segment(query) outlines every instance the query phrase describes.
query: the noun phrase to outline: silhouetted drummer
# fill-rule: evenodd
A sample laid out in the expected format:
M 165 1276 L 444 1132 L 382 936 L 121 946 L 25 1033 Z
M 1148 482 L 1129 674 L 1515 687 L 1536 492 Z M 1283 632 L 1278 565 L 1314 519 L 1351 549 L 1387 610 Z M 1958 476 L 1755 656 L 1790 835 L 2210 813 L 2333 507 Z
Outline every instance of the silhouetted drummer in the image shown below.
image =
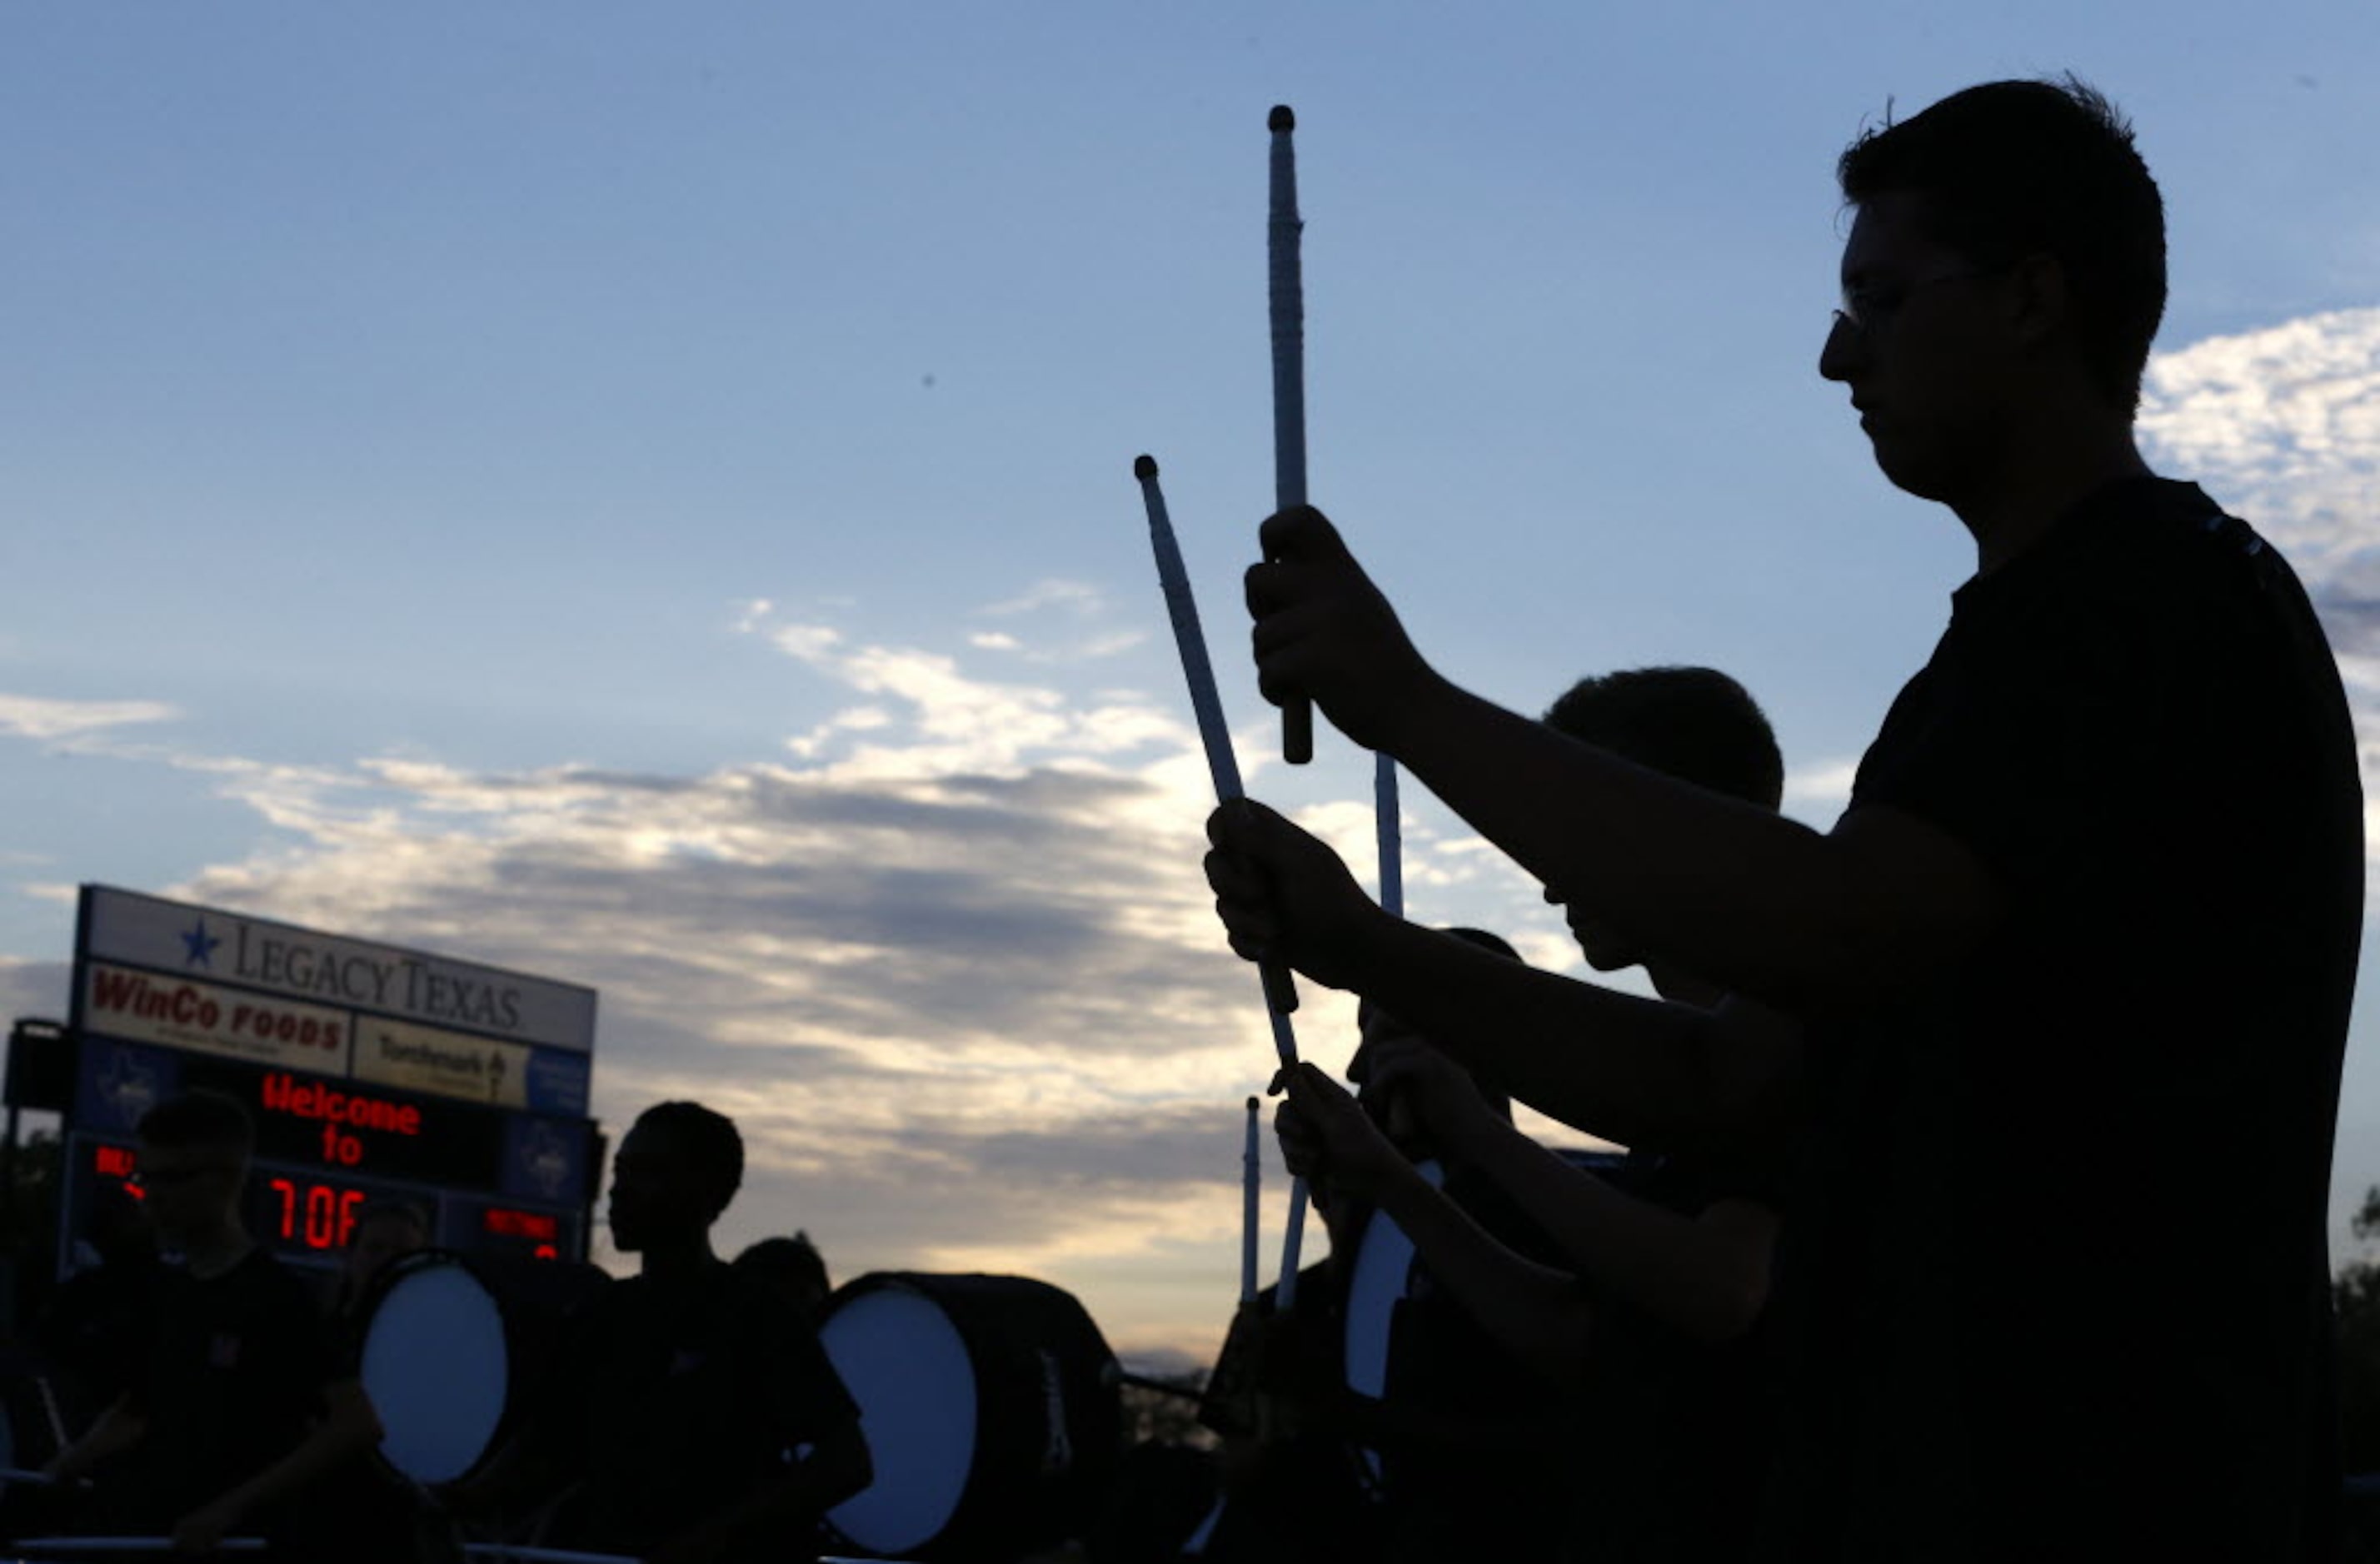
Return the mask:
M 856 1407 L 819 1344 L 814 1323 L 801 1319 L 761 1280 L 739 1272 L 713 1253 L 710 1231 L 741 1186 L 743 1143 L 731 1120 L 694 1102 L 672 1101 L 650 1108 L 638 1119 L 615 1154 L 608 1218 L 617 1250 L 639 1256 L 639 1275 L 602 1290 L 576 1321 L 551 1397 L 486 1474 L 448 1490 L 449 1505 L 466 1517 L 502 1511 L 568 1485 L 544 1540 L 558 1546 L 691 1564 L 751 1559 L 775 1563 L 815 1551 L 818 1522 L 825 1511 L 867 1485 L 872 1473 Z
M 735 1269 L 769 1286 L 787 1308 L 815 1327 L 823 1317 L 825 1306 L 832 1290 L 830 1276 L 822 1255 L 806 1231 L 790 1235 L 764 1238 L 747 1245 L 732 1262 Z
M 148 1350 L 129 1366 L 129 1387 L 50 1468 L 60 1478 L 92 1477 L 98 1492 L 84 1526 L 94 1533 L 170 1534 L 179 1547 L 201 1551 L 227 1534 L 265 1534 L 289 1558 L 406 1558 L 402 1520 L 356 1494 L 367 1454 L 382 1436 L 372 1407 L 353 1377 L 337 1373 L 321 1314 L 306 1283 L 249 1239 L 238 1212 L 253 1144 L 253 1124 L 235 1099 L 195 1091 L 153 1107 L 139 1122 L 138 1181 L 161 1243 L 182 1256 L 161 1281 Z
M 1552 1155 L 1513 1128 L 1507 1101 L 1391 1015 L 1367 1001 L 1360 1008 L 1366 1040 L 1348 1073 L 1362 1085 L 1363 1113 L 1323 1077 L 1298 1076 L 1280 1120 L 1290 1163 L 1389 1210 L 1417 1245 L 1438 1310 L 1460 1309 L 1485 1335 L 1474 1366 L 1453 1352 L 1423 1358 L 1441 1402 L 1481 1394 L 1501 1362 L 1517 1359 L 1560 1386 L 1593 1414 L 1566 1430 L 1568 1473 L 1551 1479 L 1513 1461 L 1466 1472 L 1463 1459 L 1390 1470 L 1392 1503 L 1402 1476 L 1428 1513 L 1390 1531 L 1409 1558 L 1460 1545 L 1481 1505 L 1462 1500 L 1520 1479 L 1540 1482 L 1543 1491 L 1502 1509 L 1505 1528 L 1533 1515 L 1548 1534 L 1500 1540 L 1546 1555 L 1561 1531 L 1582 1554 L 1618 1564 L 1741 1558 L 1760 1483 L 1759 1370 L 1751 1338 L 1767 1303 L 1778 1226 L 1774 1174 L 1758 1164 L 1635 1150 L 1609 1182 Z M 1782 758 L 1766 717 L 1740 684 L 1713 669 L 1658 666 L 1579 681 L 1547 715 L 1548 725 L 1652 770 L 1774 811 L 1782 800 Z M 1582 914 L 1572 927 L 1591 964 L 1605 972 L 1642 964 L 1665 1000 L 1711 1009 L 1725 994 Z M 1415 1178 L 1394 1141 L 1432 1145 L 1450 1172 L 1439 1191 Z M 1536 1226 L 1534 1245 L 1514 1244 L 1515 1221 L 1494 1219 L 1500 1206 Z

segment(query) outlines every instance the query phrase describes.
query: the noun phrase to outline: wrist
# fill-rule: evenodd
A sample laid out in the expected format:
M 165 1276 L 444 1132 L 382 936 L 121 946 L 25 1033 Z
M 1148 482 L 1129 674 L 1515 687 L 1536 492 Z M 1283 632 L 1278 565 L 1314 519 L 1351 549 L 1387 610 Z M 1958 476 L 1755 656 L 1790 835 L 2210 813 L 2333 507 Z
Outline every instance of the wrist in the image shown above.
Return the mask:
M 1419 736 L 1432 731 L 1456 688 L 1415 653 L 1411 668 L 1383 704 L 1378 721 L 1380 741 L 1372 747 L 1409 765 L 1412 749 Z

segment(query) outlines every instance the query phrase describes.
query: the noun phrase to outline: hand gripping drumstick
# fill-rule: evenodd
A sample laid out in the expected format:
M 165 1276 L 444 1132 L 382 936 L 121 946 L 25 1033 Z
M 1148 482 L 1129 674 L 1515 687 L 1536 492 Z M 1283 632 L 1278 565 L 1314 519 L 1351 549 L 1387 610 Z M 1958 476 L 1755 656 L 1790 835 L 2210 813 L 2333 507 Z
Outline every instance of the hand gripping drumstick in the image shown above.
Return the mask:
M 1305 504 L 1307 499 L 1303 361 L 1302 220 L 1297 210 L 1293 111 L 1286 104 L 1272 108 L 1268 122 L 1271 135 L 1269 243 L 1277 511 Z M 1377 755 L 1375 783 L 1380 905 L 1393 915 L 1402 916 L 1401 829 L 1396 767 L 1390 757 Z M 1294 696 L 1283 705 L 1283 758 L 1291 764 L 1307 764 L 1314 751 L 1311 700 Z
M 1269 247 L 1269 309 L 1272 354 L 1276 492 L 1276 510 L 1285 510 L 1307 503 L 1303 372 L 1303 308 L 1300 249 L 1302 221 L 1297 212 L 1293 110 L 1279 104 L 1270 110 L 1268 123 L 1270 133 Z M 1297 695 L 1282 704 L 1283 758 L 1289 764 L 1310 762 L 1313 751 L 1312 704 L 1308 698 Z
M 1158 464 L 1145 454 L 1135 459 L 1134 472 L 1141 486 L 1160 577 L 1202 742 L 1219 803 L 1230 803 L 1245 796 L 1190 586 L 1158 479 Z M 1296 992 L 1287 968 L 1268 960 L 1259 964 L 1267 1006 L 1281 1066 L 1293 1066 L 1298 1060 L 1289 1016 L 1298 1007 Z

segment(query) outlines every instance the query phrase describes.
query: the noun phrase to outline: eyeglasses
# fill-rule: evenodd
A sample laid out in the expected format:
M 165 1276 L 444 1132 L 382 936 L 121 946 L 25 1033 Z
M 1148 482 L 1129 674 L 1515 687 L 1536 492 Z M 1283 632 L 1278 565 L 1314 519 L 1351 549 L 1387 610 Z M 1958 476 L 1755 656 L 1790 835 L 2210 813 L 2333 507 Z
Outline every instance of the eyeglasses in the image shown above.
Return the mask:
M 1847 286 L 1841 292 L 1840 306 L 1832 312 L 1834 321 L 1864 335 L 1885 327 L 1916 293 L 1936 284 L 1979 279 L 2009 271 L 2010 265 L 2003 265 L 1933 274 L 1905 285 L 1882 287 Z

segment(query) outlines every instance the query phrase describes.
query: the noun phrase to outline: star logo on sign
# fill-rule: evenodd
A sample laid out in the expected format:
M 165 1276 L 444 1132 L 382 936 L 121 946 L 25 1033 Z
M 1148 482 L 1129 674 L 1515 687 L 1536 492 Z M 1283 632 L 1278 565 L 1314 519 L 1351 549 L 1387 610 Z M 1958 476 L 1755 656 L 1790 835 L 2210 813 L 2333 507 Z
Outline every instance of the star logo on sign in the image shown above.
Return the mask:
M 200 916 L 190 928 L 179 936 L 187 947 L 186 966 L 202 966 L 212 970 L 211 955 L 221 943 L 220 938 L 209 934 L 204 919 Z

